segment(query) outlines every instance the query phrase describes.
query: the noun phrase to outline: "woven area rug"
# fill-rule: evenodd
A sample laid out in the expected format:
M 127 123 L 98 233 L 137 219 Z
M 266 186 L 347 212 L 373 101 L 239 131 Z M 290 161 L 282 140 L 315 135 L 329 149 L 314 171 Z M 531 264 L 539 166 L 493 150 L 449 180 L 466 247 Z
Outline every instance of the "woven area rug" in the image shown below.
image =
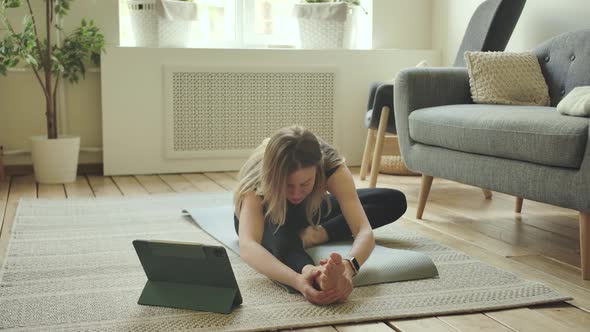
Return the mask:
M 232 200 L 228 193 L 195 193 L 156 195 L 132 198 L 47 200 L 24 199 L 20 201 L 5 263 L 0 272 L 0 329 L 49 330 L 135 331 L 178 330 L 207 331 L 227 330 L 238 331 L 278 329 L 395 318 L 429 316 L 444 314 L 473 312 L 569 300 L 540 283 L 523 280 L 512 274 L 495 268 L 391 224 L 376 231 L 377 243 L 389 247 L 414 250 L 428 254 L 438 266 L 440 278 L 376 285 L 356 288 L 344 304 L 315 307 L 298 294 L 290 294 L 250 268 L 232 253 L 228 251 L 244 300 L 243 304 L 228 315 L 137 305 L 137 300 L 145 283 L 146 278 L 131 243 L 135 239 L 179 240 L 211 244 L 217 243 L 180 212 L 186 207 L 215 206 Z

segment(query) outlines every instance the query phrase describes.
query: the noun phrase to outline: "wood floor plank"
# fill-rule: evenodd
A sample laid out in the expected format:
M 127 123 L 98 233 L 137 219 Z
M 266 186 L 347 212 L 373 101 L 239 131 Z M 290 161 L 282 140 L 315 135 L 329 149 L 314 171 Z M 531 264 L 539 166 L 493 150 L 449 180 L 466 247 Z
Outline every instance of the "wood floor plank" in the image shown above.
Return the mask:
M 22 198 L 37 198 L 37 186 L 34 177 L 30 174 L 25 176 L 16 176 L 11 178 L 10 188 L 2 225 L 0 232 L 0 266 L 3 263 L 11 231 L 19 200 Z
M 414 219 L 404 217 L 396 223 L 404 227 L 416 231 L 424 236 L 455 249 L 498 268 L 514 273 L 522 278 L 541 282 L 551 287 L 562 294 L 573 297 L 575 299 L 568 302 L 578 307 L 590 312 L 590 292 L 578 286 L 536 269 L 517 262 L 509 258 L 507 258 L 456 237 L 449 236 Z
M 164 193 L 170 193 L 174 190 L 167 184 L 157 175 L 138 175 L 134 178 L 144 187 L 147 192 L 151 194 Z
M 526 256 L 512 257 L 512 259 L 524 264 L 546 272 L 547 273 L 569 282 L 590 290 L 590 281 L 584 280 L 580 278 L 581 270 L 578 268 L 562 262 L 540 255 L 534 255 L 530 256 Z
M 523 308 L 521 309 L 517 309 L 501 311 L 491 312 L 486 313 L 485 315 L 516 331 L 523 332 L 554 331 L 566 331 L 568 327 L 561 322 L 549 316 L 543 315 L 537 312 L 527 308 Z
M 422 332 L 426 331 L 433 332 L 457 332 L 457 330 L 447 324 L 438 318 L 436 317 L 431 317 L 429 318 L 416 319 L 402 320 L 397 320 L 388 322 L 389 325 L 393 327 L 393 329 L 399 332 Z
M 200 190 L 190 182 L 184 177 L 180 175 L 176 174 L 168 174 L 166 175 L 160 175 L 160 178 L 170 187 L 171 187 L 174 192 L 196 192 Z
M 96 197 L 111 197 L 122 196 L 122 193 L 118 187 L 116 186 L 111 177 L 106 177 L 93 175 L 89 175 L 87 178 L 93 192 Z
M 513 228 L 518 227 L 522 230 L 529 228 L 535 229 L 539 232 L 543 231 L 553 233 L 573 239 L 577 239 L 579 235 L 579 227 L 577 217 L 572 209 L 567 217 L 561 213 L 555 213 L 556 210 L 563 209 L 555 207 L 555 211 L 551 205 L 537 203 L 543 209 L 531 209 L 521 214 L 514 213 L 515 198 L 504 194 L 500 200 L 495 197 L 490 200 L 485 200 L 481 194 L 481 189 L 456 183 L 437 187 L 435 182 L 425 210 L 426 214 L 433 205 L 452 211 L 465 217 L 474 218 L 478 220 L 485 218 L 496 227 Z M 402 188 L 407 197 L 417 190 L 412 188 L 405 188 L 402 184 Z M 400 186 L 384 178 L 384 182 L 393 187 Z M 509 197 L 508 201 L 503 197 Z M 481 222 L 482 226 L 487 225 Z
M 38 196 L 39 198 L 50 199 L 62 199 L 66 198 L 65 189 L 63 184 L 38 184 Z
M 134 176 L 113 176 L 112 179 L 124 196 L 133 196 L 144 195 L 149 194 L 147 190 L 140 184 Z
M 372 323 L 362 323 L 351 325 L 335 325 L 336 330 L 340 332 L 390 332 L 395 331 L 391 327 L 386 324 L 382 322 L 374 322 Z
M 322 326 L 320 327 L 316 327 L 299 329 L 287 330 L 283 330 L 281 331 L 288 332 L 337 332 L 337 331 L 334 327 L 330 326 Z
M 430 213 L 425 213 L 423 220 L 416 220 L 417 222 L 422 223 L 438 230 L 445 234 L 455 237 L 459 237 L 464 240 L 480 247 L 491 251 L 505 257 L 529 255 L 534 254 L 534 252 L 518 245 L 509 245 L 504 241 L 500 240 L 495 237 L 482 233 L 470 227 L 465 226 L 475 222 L 475 220 L 459 216 L 449 211 L 441 209 L 433 205 L 429 209 Z M 405 216 L 416 216 L 416 209 L 414 205 L 409 205 Z
M 452 210 L 473 216 L 479 214 L 488 217 L 501 218 L 506 220 L 506 224 L 511 226 L 518 222 L 522 226 L 536 228 L 540 230 L 565 236 L 573 239 L 577 238 L 579 227 L 577 221 L 564 214 L 554 212 L 550 210 L 530 210 L 526 212 L 518 213 L 513 212 L 514 207 L 512 203 L 505 204 L 499 199 L 490 204 L 486 211 L 476 211 L 478 210 L 469 211 L 459 206 L 456 201 L 451 202 L 451 198 L 435 202 L 440 205 Z
M 10 176 L 6 176 L 4 180 L 0 180 L 0 229 L 2 229 L 3 221 L 4 223 L 4 218 L 8 202 L 8 198 L 10 186 L 10 182 L 11 180 Z
M 208 177 L 203 174 L 199 173 L 190 173 L 188 174 L 182 174 L 182 176 L 188 180 L 192 184 L 202 192 L 221 192 L 228 191 Z
M 430 198 L 425 210 L 424 219 L 428 220 L 430 213 L 435 216 L 451 215 L 449 228 L 455 223 L 455 231 L 465 232 L 468 227 L 471 232 L 480 233 L 501 243 L 490 243 L 495 247 L 505 247 L 501 242 L 513 245 L 505 248 L 519 248 L 525 250 L 503 253 L 507 256 L 514 256 L 539 254 L 554 258 L 574 266 L 579 266 L 579 245 L 578 241 L 579 233 L 578 222 L 563 215 L 551 213 L 551 205 L 536 203 L 545 210 L 535 214 L 525 214 L 519 215 L 514 213 L 514 198 L 507 195 L 502 197 L 510 197 L 510 201 L 499 199 L 488 200 L 475 198 L 481 196 L 481 190 L 477 188 L 447 181 L 437 187 L 438 193 L 433 195 L 436 191 L 434 186 Z M 417 189 L 402 189 L 406 196 L 410 195 L 407 203 L 411 204 L 413 200 L 411 196 Z M 382 182 L 391 187 L 400 187 L 389 177 L 385 177 Z
M 437 317 L 442 321 L 451 326 L 455 329 L 459 331 L 486 331 L 509 332 L 514 330 L 507 327 L 495 320 L 488 317 L 483 314 L 467 314 L 465 315 L 459 315 L 443 316 Z
M 535 311 L 543 315 L 551 317 L 553 319 L 558 321 L 567 327 L 567 331 L 576 332 L 587 332 L 590 328 L 590 313 L 586 312 L 568 304 L 562 304 L 560 305 L 555 305 L 531 308 L 531 310 Z
M 446 211 L 452 214 L 450 220 L 458 231 L 468 230 L 472 232 L 484 235 L 502 242 L 515 248 L 521 248 L 525 250 L 520 251 L 509 255 L 513 256 L 539 254 L 558 259 L 572 265 L 579 266 L 579 245 L 577 237 L 573 238 L 554 233 L 532 226 L 524 224 L 519 221 L 512 218 L 505 218 L 491 214 L 485 214 L 480 217 L 468 217 L 468 215 L 460 213 L 445 207 L 441 207 L 438 202 L 429 205 L 429 209 L 441 209 L 436 212 L 436 216 L 444 215 Z M 428 220 L 427 216 L 423 219 Z
M 233 191 L 236 186 L 237 186 L 238 182 L 233 178 L 227 174 L 222 172 L 207 172 L 209 173 L 204 173 L 205 175 L 218 184 L 226 190 L 229 191 Z
M 523 205 L 523 212 L 525 213 L 538 212 L 542 213 L 543 212 L 549 211 L 553 214 L 557 214 L 565 216 L 578 221 L 578 211 L 566 208 L 556 206 L 544 203 L 533 201 L 525 198 Z M 514 203 L 514 196 L 502 193 L 497 193 L 497 197 L 510 203 Z
M 94 194 L 88 180 L 85 176 L 77 176 L 75 182 L 65 184 L 66 197 L 71 198 L 69 197 L 75 198 L 85 198 L 94 197 Z
M 451 195 L 433 202 L 443 207 L 457 212 L 462 214 L 471 216 L 479 214 L 488 218 L 492 217 L 496 220 L 500 219 L 504 219 L 507 226 L 514 226 L 516 222 L 522 227 L 526 227 L 535 228 L 539 231 L 543 231 L 557 234 L 571 238 L 576 239 L 579 233 L 578 230 L 579 227 L 577 221 L 561 213 L 556 213 L 549 209 L 541 210 L 536 210 L 530 209 L 520 214 L 514 212 L 514 202 L 503 201 L 502 199 L 498 199 L 487 202 L 481 202 L 469 204 L 469 206 L 463 206 L 464 199 Z

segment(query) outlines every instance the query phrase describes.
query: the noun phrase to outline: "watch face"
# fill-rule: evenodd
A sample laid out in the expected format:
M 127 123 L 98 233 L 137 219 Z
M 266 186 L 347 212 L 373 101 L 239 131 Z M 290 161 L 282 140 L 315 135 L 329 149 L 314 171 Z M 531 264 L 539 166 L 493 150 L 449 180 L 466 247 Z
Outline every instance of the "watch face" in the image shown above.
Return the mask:
M 357 271 L 357 273 L 360 269 L 360 265 L 354 256 L 353 258 L 352 256 L 351 260 L 350 260 L 354 267 Z

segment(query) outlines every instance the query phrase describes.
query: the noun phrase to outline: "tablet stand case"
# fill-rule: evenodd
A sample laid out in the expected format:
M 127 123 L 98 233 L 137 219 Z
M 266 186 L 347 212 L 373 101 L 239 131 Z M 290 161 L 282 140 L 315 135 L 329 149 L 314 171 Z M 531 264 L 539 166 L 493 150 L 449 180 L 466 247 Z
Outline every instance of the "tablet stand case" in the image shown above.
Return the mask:
M 242 300 L 226 251 L 223 247 L 174 242 L 166 242 L 137 240 L 133 242 L 148 280 L 138 301 L 139 304 L 178 308 L 229 314 L 233 307 L 241 304 Z

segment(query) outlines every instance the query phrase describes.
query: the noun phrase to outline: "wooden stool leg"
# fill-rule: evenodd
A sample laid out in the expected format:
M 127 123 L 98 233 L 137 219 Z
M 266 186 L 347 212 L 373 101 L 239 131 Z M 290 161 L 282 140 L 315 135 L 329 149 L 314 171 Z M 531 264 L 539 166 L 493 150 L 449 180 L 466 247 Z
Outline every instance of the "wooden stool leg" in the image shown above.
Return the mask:
M 521 213 L 523 204 L 523 198 L 521 197 L 516 197 L 515 212 L 517 213 Z
M 581 262 L 581 266 L 582 278 L 585 280 L 590 280 L 590 242 L 590 212 L 586 212 L 580 211 L 579 215 L 580 229 L 580 246 Z
M 360 180 L 365 180 L 369 166 L 370 168 L 371 157 L 373 153 L 375 142 L 376 130 L 370 127 L 367 134 L 366 141 L 363 156 L 360 173 Z
M 422 219 L 422 217 L 427 200 L 431 187 L 433 181 L 433 177 L 431 176 L 426 175 L 422 175 L 421 191 L 420 191 L 417 211 L 416 218 L 418 219 Z
M 383 142 L 385 137 L 387 125 L 388 120 L 390 111 L 389 107 L 385 106 L 382 110 L 378 129 L 377 134 L 375 147 L 373 153 L 373 155 L 369 187 L 374 188 L 376 187 L 377 179 L 379 172 L 380 165 L 383 148 Z
M 482 187 L 482 190 L 484 194 L 485 199 L 491 199 L 492 197 L 492 191 L 491 191 L 487 189 L 483 189 Z

